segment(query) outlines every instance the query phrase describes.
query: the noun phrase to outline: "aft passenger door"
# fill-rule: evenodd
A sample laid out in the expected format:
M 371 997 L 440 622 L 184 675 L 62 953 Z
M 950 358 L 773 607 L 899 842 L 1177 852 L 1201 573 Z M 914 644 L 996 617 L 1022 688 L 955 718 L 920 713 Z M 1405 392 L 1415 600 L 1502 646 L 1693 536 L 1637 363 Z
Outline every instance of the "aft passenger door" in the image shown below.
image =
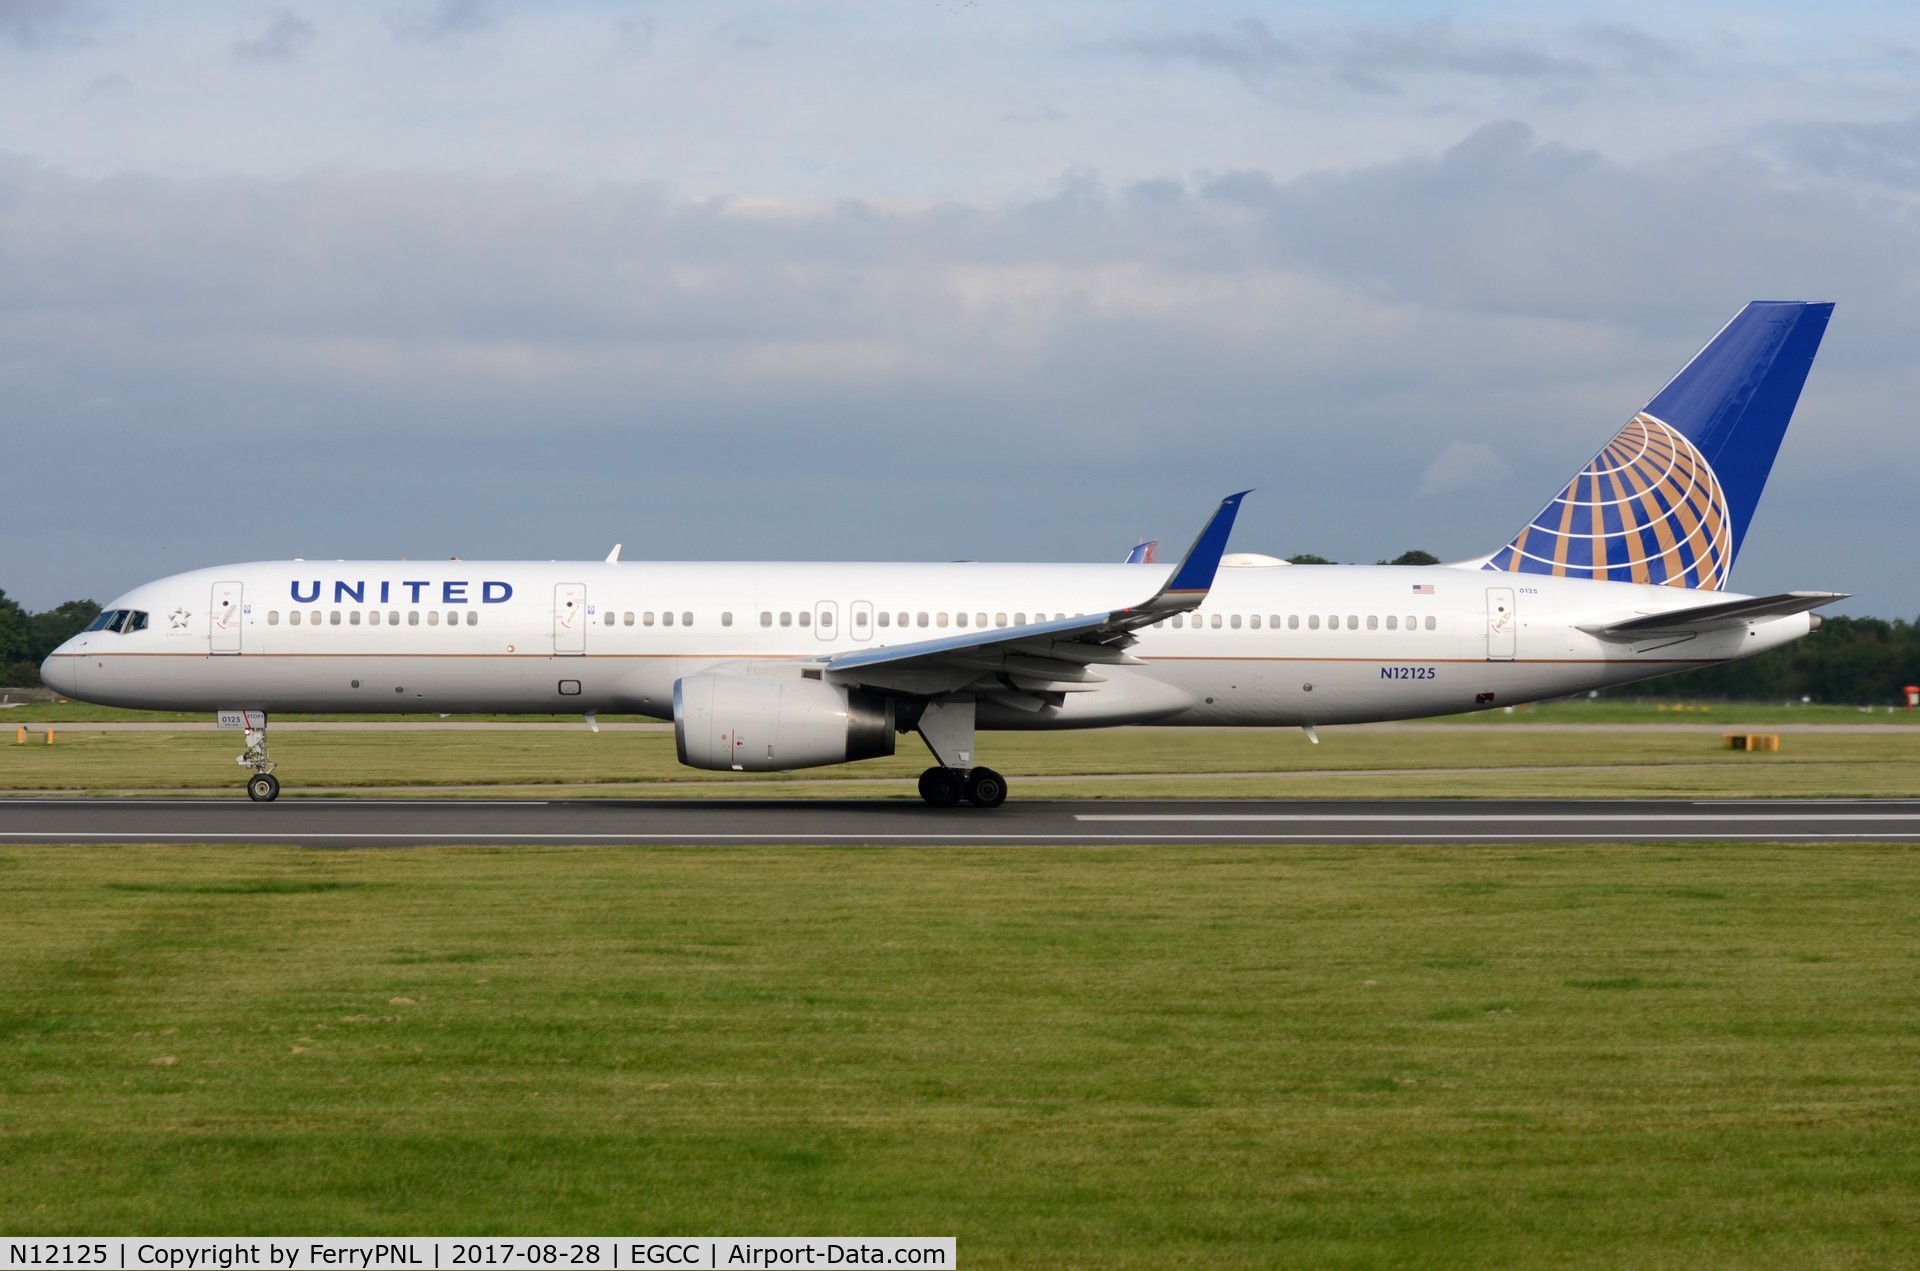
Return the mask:
M 554 653 L 558 656 L 584 655 L 585 651 L 585 634 L 587 623 L 584 584 L 562 583 L 555 586 L 553 625 Z
M 1487 617 L 1487 660 L 1514 660 L 1516 653 L 1517 615 L 1515 611 L 1515 594 L 1512 588 L 1488 588 L 1486 593 Z
M 210 607 L 210 653 L 215 654 L 238 654 L 242 652 L 243 584 L 237 581 L 229 582 L 217 582 L 213 585 Z

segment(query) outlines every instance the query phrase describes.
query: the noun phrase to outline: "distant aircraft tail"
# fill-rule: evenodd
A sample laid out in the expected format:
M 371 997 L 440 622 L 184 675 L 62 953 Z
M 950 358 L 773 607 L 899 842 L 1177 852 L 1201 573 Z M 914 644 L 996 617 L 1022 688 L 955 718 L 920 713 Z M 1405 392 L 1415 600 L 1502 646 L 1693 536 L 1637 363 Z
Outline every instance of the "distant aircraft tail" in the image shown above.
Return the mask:
M 1831 303 L 1753 302 L 1744 307 L 1508 545 L 1489 558 L 1484 569 L 1717 590 L 1725 586 L 1833 309 Z

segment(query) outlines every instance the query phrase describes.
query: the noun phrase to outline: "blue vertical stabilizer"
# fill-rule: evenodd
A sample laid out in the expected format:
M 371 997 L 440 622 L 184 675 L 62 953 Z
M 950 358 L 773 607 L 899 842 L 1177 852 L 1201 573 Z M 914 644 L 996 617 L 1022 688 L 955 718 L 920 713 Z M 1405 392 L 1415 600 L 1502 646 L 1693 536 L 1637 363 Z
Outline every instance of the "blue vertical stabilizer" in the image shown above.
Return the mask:
M 1489 559 L 1487 570 L 1660 584 L 1712 590 L 1724 588 L 1832 312 L 1830 303 L 1754 302 L 1747 305 L 1512 541 Z

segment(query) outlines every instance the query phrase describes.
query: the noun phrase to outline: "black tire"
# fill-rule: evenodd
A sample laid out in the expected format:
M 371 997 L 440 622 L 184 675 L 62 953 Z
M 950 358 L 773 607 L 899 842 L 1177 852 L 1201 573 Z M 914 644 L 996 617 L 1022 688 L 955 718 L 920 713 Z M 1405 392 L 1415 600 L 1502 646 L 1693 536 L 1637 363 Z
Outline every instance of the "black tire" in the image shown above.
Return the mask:
M 945 808 L 957 806 L 963 797 L 964 789 L 963 783 L 956 773 L 942 767 L 935 767 L 924 771 L 919 780 L 919 792 L 924 801 L 931 806 Z
M 270 802 L 277 799 L 280 789 L 280 783 L 272 774 L 260 773 L 249 779 L 246 788 L 249 799 L 256 802 Z
M 1006 800 L 1007 786 L 1004 776 L 989 768 L 981 767 L 971 770 L 966 780 L 964 793 L 967 801 L 981 808 L 996 808 Z

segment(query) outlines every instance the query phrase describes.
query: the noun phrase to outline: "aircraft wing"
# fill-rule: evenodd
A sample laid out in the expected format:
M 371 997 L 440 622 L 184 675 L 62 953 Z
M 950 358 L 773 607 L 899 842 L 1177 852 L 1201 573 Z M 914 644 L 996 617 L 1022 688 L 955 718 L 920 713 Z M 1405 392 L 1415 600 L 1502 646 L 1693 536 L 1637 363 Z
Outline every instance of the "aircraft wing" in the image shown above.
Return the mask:
M 1176 569 L 1159 591 L 1142 601 L 1103 612 L 1013 627 L 992 628 L 926 641 L 855 650 L 825 659 L 825 673 L 832 681 L 888 691 L 928 695 L 961 690 L 983 681 L 1000 689 L 1032 694 L 1090 691 L 1103 680 L 1090 666 L 1136 663 L 1126 649 L 1135 642 L 1133 630 L 1199 607 L 1208 596 L 1245 490 L 1223 500 Z
M 1582 624 L 1581 629 L 1604 639 L 1638 639 L 1653 635 L 1698 631 L 1741 624 L 1758 619 L 1786 616 L 1807 611 L 1848 597 L 1848 593 L 1797 591 L 1762 597 L 1740 598 L 1589 625 Z

